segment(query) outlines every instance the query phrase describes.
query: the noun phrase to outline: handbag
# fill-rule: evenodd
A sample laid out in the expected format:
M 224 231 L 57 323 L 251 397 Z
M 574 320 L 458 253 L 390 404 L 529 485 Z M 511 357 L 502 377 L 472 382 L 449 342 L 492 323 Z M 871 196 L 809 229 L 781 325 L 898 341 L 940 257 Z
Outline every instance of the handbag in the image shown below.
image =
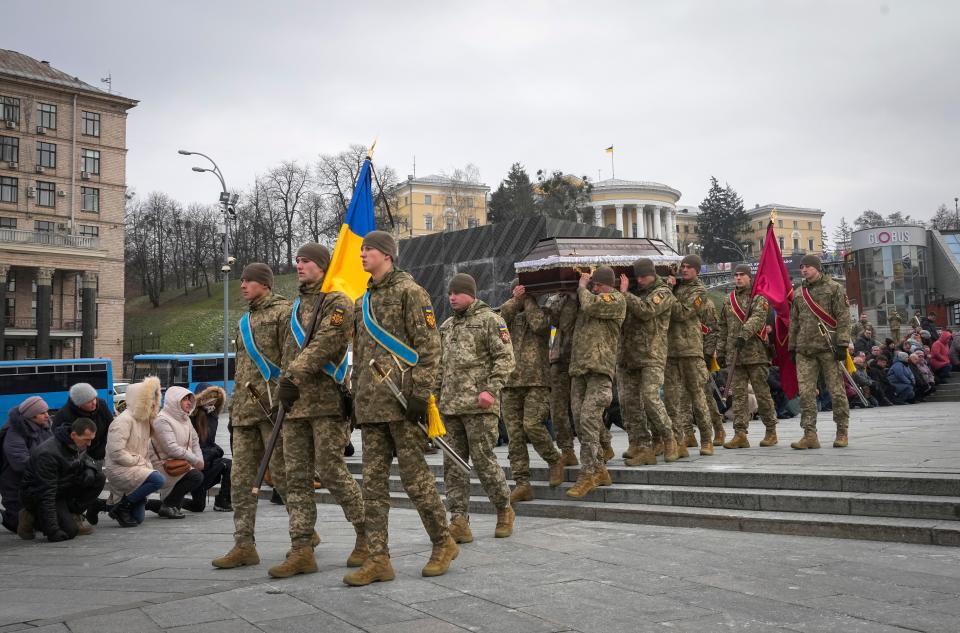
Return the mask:
M 171 477 L 178 477 L 187 473 L 193 467 L 187 460 L 178 458 L 169 458 L 161 461 L 164 472 Z M 151 439 L 151 444 L 155 453 L 159 456 L 160 452 L 156 448 Z

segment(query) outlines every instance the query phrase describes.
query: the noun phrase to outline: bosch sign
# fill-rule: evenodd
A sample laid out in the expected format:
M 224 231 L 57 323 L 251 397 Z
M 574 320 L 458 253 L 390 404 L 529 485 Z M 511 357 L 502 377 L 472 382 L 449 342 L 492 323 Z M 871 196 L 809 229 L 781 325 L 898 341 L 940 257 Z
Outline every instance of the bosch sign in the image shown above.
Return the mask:
M 897 226 L 895 227 L 888 227 L 868 229 L 854 232 L 852 236 L 852 250 L 857 250 L 887 246 L 907 245 L 912 246 L 926 246 L 926 229 L 916 226 Z

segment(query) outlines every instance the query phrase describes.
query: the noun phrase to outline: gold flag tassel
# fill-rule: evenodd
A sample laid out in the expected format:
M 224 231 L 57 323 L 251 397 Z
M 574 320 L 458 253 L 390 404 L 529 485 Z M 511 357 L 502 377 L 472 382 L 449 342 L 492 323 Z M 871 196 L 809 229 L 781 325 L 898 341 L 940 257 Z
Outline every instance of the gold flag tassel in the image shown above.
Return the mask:
M 715 353 L 711 358 L 710 364 L 708 370 L 712 373 L 718 372 L 721 369 L 716 358 Z
M 848 349 L 846 354 L 845 363 L 845 367 L 848 373 L 852 375 L 856 372 L 856 367 L 854 364 Z
M 427 410 L 428 425 L 427 426 L 427 434 L 429 438 L 441 437 L 446 435 L 446 431 L 437 405 L 435 396 L 431 394 L 428 401 Z

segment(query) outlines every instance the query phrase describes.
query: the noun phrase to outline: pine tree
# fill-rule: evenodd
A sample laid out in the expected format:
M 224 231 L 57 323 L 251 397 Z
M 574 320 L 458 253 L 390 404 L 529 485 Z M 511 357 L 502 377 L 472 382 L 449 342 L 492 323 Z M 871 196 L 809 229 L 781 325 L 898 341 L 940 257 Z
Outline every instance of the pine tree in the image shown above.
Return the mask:
M 934 216 L 927 224 L 927 228 L 939 230 L 956 230 L 960 229 L 960 224 L 957 220 L 957 214 L 956 209 L 952 210 L 947 207 L 946 204 L 941 204 L 938 208 Z
M 584 208 L 589 202 L 592 185 L 586 176 L 578 178 L 564 174 L 562 171 L 556 170 L 549 174 L 543 170 L 537 170 L 537 188 L 536 205 L 540 215 L 574 222 L 581 221 Z
M 722 189 L 715 177 L 711 177 L 711 186 L 706 197 L 699 206 L 700 210 L 698 217 L 698 232 L 703 246 L 702 255 L 706 262 L 731 261 L 742 259 L 742 253 L 744 249 L 742 235 L 745 231 L 749 222 L 749 217 L 744 209 L 742 199 L 728 183 Z
M 487 222 L 492 223 L 501 222 L 526 217 L 531 217 L 537 214 L 533 192 L 533 187 L 528 174 L 520 163 L 513 163 L 506 177 L 491 196 L 488 207 Z
M 852 237 L 852 229 L 845 219 L 845 217 L 841 217 L 838 227 L 834 233 L 834 243 L 835 249 L 845 251 L 849 250 Z

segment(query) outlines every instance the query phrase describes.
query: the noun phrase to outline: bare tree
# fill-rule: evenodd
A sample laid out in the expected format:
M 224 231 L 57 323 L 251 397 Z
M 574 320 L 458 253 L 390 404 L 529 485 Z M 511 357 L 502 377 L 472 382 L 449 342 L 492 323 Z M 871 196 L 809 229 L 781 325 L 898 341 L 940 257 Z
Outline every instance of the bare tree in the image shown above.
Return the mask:
M 447 230 L 456 230 L 478 226 L 481 218 L 484 201 L 477 187 L 480 183 L 479 169 L 474 164 L 468 164 L 462 168 L 455 168 L 451 173 L 441 172 L 441 176 L 445 179 L 443 190 L 444 200 L 442 221 Z
M 318 193 L 329 195 L 333 202 L 331 209 L 332 214 L 328 237 L 335 238 L 344 220 L 357 179 L 369 149 L 365 145 L 353 144 L 348 149 L 335 154 L 324 154 L 319 157 L 315 170 Z M 390 216 L 396 205 L 396 193 L 390 193 L 399 182 L 395 170 L 387 166 L 375 166 L 376 177 L 372 183 L 372 192 L 374 200 L 376 223 L 380 228 L 390 228 Z
M 271 199 L 279 208 L 282 231 L 282 237 L 286 251 L 286 267 L 288 271 L 293 265 L 293 243 L 296 237 L 296 222 L 304 196 L 308 193 L 311 182 L 311 176 L 309 168 L 301 166 L 295 161 L 285 161 L 280 165 L 270 170 L 263 179 L 265 190 Z

